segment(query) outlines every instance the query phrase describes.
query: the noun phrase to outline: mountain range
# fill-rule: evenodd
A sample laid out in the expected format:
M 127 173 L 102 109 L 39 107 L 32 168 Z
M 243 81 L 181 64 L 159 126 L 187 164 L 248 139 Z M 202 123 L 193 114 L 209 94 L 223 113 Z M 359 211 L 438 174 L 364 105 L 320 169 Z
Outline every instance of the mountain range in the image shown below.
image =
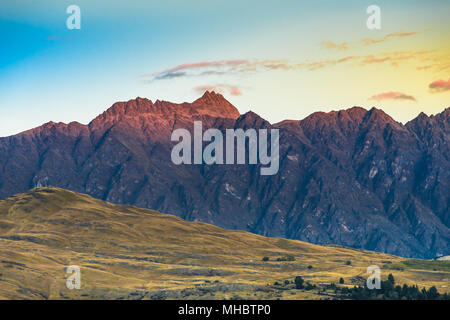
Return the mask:
M 86 125 L 74 122 L 68 124 L 51 122 L 13 136 L 0 138 L 0 199 L 37 187 L 54 186 L 88 194 L 96 198 L 119 204 L 128 204 L 176 215 L 186 220 L 207 222 L 224 228 L 244 230 L 267 236 L 297 239 L 318 244 L 336 244 L 394 254 L 406 257 L 430 258 L 450 254 L 450 107 L 438 115 L 428 116 L 423 113 L 406 124 L 399 123 L 381 110 L 355 107 L 346 110 L 314 113 L 302 120 L 286 120 L 273 125 L 253 112 L 242 114 L 220 94 L 208 92 L 192 103 L 175 103 L 138 98 L 125 102 L 118 102 Z M 258 165 L 174 165 L 170 157 L 174 143 L 170 139 L 173 130 L 179 128 L 189 129 L 197 119 L 203 122 L 203 129 L 275 128 L 280 130 L 280 167 L 277 175 L 261 177 Z

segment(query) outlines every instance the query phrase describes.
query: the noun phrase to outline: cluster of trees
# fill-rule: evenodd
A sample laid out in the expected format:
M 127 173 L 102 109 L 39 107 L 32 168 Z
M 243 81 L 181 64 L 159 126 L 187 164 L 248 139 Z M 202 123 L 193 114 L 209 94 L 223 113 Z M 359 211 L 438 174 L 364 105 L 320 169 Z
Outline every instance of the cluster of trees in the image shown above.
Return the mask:
M 297 276 L 294 280 L 294 281 L 296 288 L 296 289 L 300 289 L 311 290 L 316 288 L 316 285 L 314 285 L 308 282 L 305 283 L 304 279 L 300 276 Z
M 381 289 L 370 289 L 364 286 L 354 286 L 353 288 L 337 286 L 333 283 L 322 288 L 323 291 L 329 290 L 333 290 L 338 298 L 361 300 L 450 300 L 450 295 L 446 293 L 440 294 L 435 286 L 430 287 L 428 290 L 424 288 L 420 290 L 417 285 L 408 286 L 406 283 L 402 286 L 396 285 L 395 280 L 392 274 L 389 274 L 388 279 L 384 281 L 381 281 Z M 296 289 L 311 290 L 317 288 L 317 286 L 305 281 L 301 276 L 297 276 L 294 280 Z M 340 278 L 339 283 L 344 285 L 344 279 Z M 290 283 L 286 279 L 285 284 Z
M 275 262 L 276 261 L 295 261 L 295 257 L 291 255 L 289 255 L 285 256 L 276 258 Z M 270 258 L 266 256 L 262 258 L 263 259 L 261 260 L 265 262 L 270 260 Z
M 403 286 L 395 285 L 395 279 L 390 273 L 386 281 L 381 281 L 381 289 L 368 289 L 367 287 L 355 286 L 352 288 L 342 287 L 338 287 L 333 284 L 328 287 L 334 289 L 337 295 L 342 298 L 347 298 L 361 300 L 380 300 L 378 299 L 387 300 L 450 300 L 450 295 L 446 294 L 439 294 L 435 286 L 430 287 L 428 290 L 424 288 L 420 290 L 417 285 L 409 286 L 405 284 Z
M 287 256 L 283 257 L 279 257 L 275 260 L 278 261 L 295 261 L 295 257 L 294 256 L 289 255 Z

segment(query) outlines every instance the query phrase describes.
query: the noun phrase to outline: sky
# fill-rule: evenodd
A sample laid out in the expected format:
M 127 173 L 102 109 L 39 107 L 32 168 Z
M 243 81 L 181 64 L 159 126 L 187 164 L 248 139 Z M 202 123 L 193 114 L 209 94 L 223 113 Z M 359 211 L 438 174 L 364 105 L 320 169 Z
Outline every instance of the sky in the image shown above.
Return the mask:
M 193 101 L 209 89 L 221 93 L 243 113 L 251 110 L 273 123 L 286 119 L 302 119 L 313 112 L 345 109 L 354 106 L 381 108 L 395 119 L 405 123 L 424 111 L 428 115 L 439 113 L 450 105 L 450 0 L 348 1 L 300 1 L 296 0 L 234 1 L 167 0 L 163 1 L 10 0 L 0 2 L 0 137 L 12 135 L 50 121 L 66 123 L 76 121 L 86 124 L 116 102 L 142 97 L 176 102 Z M 67 29 L 66 20 L 72 15 L 65 12 L 71 4 L 80 7 L 80 29 Z M 380 7 L 380 29 L 369 29 L 366 24 L 370 15 L 366 11 L 371 4 Z

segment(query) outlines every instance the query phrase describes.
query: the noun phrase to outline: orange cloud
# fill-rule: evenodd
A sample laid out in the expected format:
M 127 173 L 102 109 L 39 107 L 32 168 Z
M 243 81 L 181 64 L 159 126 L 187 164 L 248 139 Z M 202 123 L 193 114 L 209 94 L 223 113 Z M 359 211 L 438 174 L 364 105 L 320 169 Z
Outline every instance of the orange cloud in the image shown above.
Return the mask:
M 345 50 L 349 49 L 349 47 L 357 46 L 362 44 L 364 46 L 368 46 L 387 41 L 391 39 L 409 37 L 417 34 L 420 32 L 396 32 L 387 34 L 383 37 L 379 38 L 365 38 L 358 41 L 347 43 L 349 42 L 340 43 L 342 44 L 337 44 L 331 41 L 326 41 L 321 43 L 324 47 L 332 49 Z
M 337 60 L 337 63 L 340 63 L 353 60 L 356 60 L 360 58 L 359 56 L 347 56 L 343 58 Z
M 423 61 L 430 58 L 431 51 L 398 51 L 394 52 L 390 52 L 380 53 L 376 55 L 371 54 L 363 57 L 361 57 L 361 65 L 377 63 L 390 62 L 392 66 L 397 66 L 400 62 L 410 60 L 416 60 Z
M 407 37 L 418 34 L 420 32 L 395 32 L 386 35 L 385 38 L 389 38 L 396 37 L 396 38 Z
M 386 93 L 382 93 L 375 95 L 374 95 L 367 100 L 374 100 L 379 102 L 383 100 L 405 100 L 416 101 L 416 100 L 413 96 L 404 94 L 405 93 L 397 92 L 384 92 Z
M 371 45 L 382 42 L 386 40 L 385 38 L 377 39 L 369 38 L 365 38 L 360 41 L 366 46 Z
M 442 80 L 442 79 L 432 82 L 429 86 L 430 91 L 434 93 L 449 91 L 450 89 L 450 77 L 449 80 Z
M 356 62 L 356 65 L 363 66 L 373 64 L 389 62 L 393 66 L 398 66 L 401 62 L 406 61 L 417 60 L 421 61 L 427 57 L 428 57 L 431 51 L 397 51 L 395 52 L 387 52 L 376 54 L 371 54 L 363 56 L 346 56 L 342 58 L 336 59 L 332 59 L 322 60 L 304 63 L 296 65 L 299 67 L 306 67 L 310 70 L 316 70 L 327 66 L 331 66 L 347 62 Z
M 392 38 L 402 38 L 412 36 L 417 34 L 420 32 L 396 32 L 385 35 L 384 37 L 376 39 L 370 38 L 366 38 L 361 40 L 362 43 L 367 46 L 386 41 Z
M 388 56 L 384 57 L 377 57 L 373 55 L 367 55 L 362 62 L 364 64 L 380 63 L 383 62 L 387 61 L 391 59 L 392 58 Z
M 354 42 L 350 42 L 336 43 L 332 41 L 325 41 L 321 42 L 321 46 L 322 46 L 328 49 L 347 50 L 351 47 L 360 45 L 367 46 L 387 41 L 394 38 L 400 38 L 409 37 L 417 34 L 420 32 L 396 32 L 387 34 L 383 37 L 379 38 L 365 38 Z
M 345 42 L 341 43 L 336 43 L 332 41 L 325 41 L 321 43 L 321 46 L 328 49 L 335 49 L 340 51 L 343 50 L 347 50 L 348 48 L 348 43 Z
M 298 61 L 294 62 L 285 60 L 252 60 L 246 59 L 230 60 L 203 61 L 192 63 L 185 63 L 160 71 L 142 75 L 144 77 L 148 77 L 147 83 L 159 80 L 175 79 L 185 77 L 219 76 L 231 74 L 246 73 L 252 73 L 276 70 L 283 71 L 306 69 L 312 71 L 345 63 L 351 63 L 355 66 L 364 66 L 373 64 L 388 63 L 393 66 L 397 66 L 408 61 L 422 65 L 415 68 L 418 70 L 423 70 L 431 68 L 438 70 L 444 70 L 450 67 L 448 60 L 446 55 L 437 55 L 435 50 L 426 50 L 420 51 L 409 50 L 405 51 L 383 52 L 382 53 L 363 55 L 350 55 L 335 59 L 330 59 L 306 61 Z
M 426 63 L 426 65 L 417 67 L 417 70 L 423 70 L 432 69 L 437 72 L 445 72 L 450 69 L 450 54 L 433 54 L 435 55 L 426 56 L 422 59 L 421 63 Z
M 223 94 L 227 91 L 228 91 L 230 95 L 238 96 L 242 95 L 242 93 L 239 87 L 237 86 L 225 84 L 218 84 L 214 85 L 204 85 L 195 87 L 193 90 L 201 94 L 205 92 L 206 91 L 212 91 Z

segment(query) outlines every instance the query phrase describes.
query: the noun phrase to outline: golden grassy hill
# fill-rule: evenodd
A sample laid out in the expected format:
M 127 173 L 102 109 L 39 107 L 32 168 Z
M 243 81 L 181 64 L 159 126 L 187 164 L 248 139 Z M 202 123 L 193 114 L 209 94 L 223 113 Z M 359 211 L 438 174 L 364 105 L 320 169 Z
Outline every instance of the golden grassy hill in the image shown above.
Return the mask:
M 188 222 L 174 216 L 128 206 L 110 204 L 85 195 L 56 188 L 41 188 L 0 201 L 0 299 L 55 299 L 73 298 L 130 299 L 184 299 L 206 298 L 211 299 L 235 298 L 266 299 L 320 299 L 333 297 L 325 292 L 297 290 L 292 286 L 273 286 L 274 282 L 292 281 L 298 275 L 318 286 L 338 282 L 341 277 L 345 279 L 345 285 L 364 284 L 367 277 L 366 268 L 374 264 L 381 267 L 383 280 L 391 272 L 399 284 L 416 284 L 427 287 L 435 285 L 441 293 L 449 291 L 450 261 L 431 261 L 406 259 L 390 255 L 335 246 L 320 246 L 299 241 L 265 237 L 241 231 L 231 231 L 204 223 Z M 66 267 L 77 264 L 81 269 L 81 290 L 66 289 Z M 275 261 L 292 255 L 295 261 Z M 262 261 L 262 257 L 269 257 L 270 261 Z

